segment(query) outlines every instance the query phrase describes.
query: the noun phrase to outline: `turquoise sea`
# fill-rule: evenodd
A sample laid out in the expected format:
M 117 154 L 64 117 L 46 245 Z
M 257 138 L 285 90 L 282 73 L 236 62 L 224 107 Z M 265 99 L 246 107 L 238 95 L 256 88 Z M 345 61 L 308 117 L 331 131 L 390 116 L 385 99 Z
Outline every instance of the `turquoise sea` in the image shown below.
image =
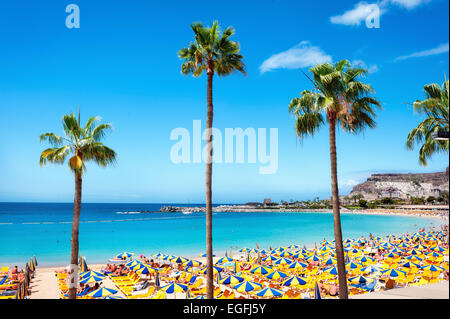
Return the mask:
M 160 252 L 188 257 L 198 256 L 205 253 L 205 213 L 161 213 L 157 212 L 161 206 L 171 204 L 83 204 L 81 213 L 80 234 L 80 254 L 86 257 L 88 263 L 104 263 L 113 256 L 123 251 L 127 251 L 148 256 Z M 0 266 L 23 265 L 31 256 L 36 256 L 40 265 L 51 266 L 64 266 L 69 263 L 70 253 L 70 239 L 73 203 L 0 203 Z M 285 246 L 293 243 L 309 247 L 325 238 L 329 240 L 333 239 L 333 218 L 331 213 L 213 213 L 213 242 L 215 254 L 219 256 L 232 247 L 233 253 L 244 247 L 255 247 L 257 243 L 262 248 Z M 341 214 L 344 238 L 368 237 L 369 233 L 382 236 L 389 234 L 400 234 L 417 231 L 421 227 L 439 226 L 442 222 L 438 219 L 414 217 L 361 215 Z M 131 214 L 122 212 L 136 212 Z

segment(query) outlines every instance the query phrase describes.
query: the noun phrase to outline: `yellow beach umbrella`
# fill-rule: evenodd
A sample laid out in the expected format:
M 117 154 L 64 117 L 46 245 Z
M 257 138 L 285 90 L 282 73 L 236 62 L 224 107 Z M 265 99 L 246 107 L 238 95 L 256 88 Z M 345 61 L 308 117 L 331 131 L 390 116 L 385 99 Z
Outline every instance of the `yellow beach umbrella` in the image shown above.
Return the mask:
M 271 273 L 266 275 L 267 278 L 270 279 L 276 280 L 282 278 L 286 278 L 287 276 L 287 274 L 283 272 L 281 272 L 277 270 L 272 272 Z
M 238 284 L 233 288 L 242 293 L 252 291 L 260 290 L 262 287 L 262 285 L 255 282 L 249 281 L 243 281 L 243 282 Z
M 265 288 L 255 293 L 255 295 L 260 296 L 258 297 L 268 298 L 281 297 L 284 293 L 284 292 L 278 289 L 272 288 Z
M 257 266 L 250 271 L 253 274 L 260 274 L 264 275 L 270 273 L 272 270 L 272 268 L 263 266 Z

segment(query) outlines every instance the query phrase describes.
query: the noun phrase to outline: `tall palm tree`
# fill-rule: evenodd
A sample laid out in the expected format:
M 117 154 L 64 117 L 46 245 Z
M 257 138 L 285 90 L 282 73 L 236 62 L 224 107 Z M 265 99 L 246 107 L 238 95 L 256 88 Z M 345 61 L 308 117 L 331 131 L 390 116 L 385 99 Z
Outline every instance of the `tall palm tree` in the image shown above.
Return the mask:
M 107 132 L 113 128 L 110 124 L 100 124 L 95 126 L 100 119 L 99 117 L 93 117 L 89 119 L 84 127 L 81 126 L 80 117 L 76 118 L 73 113 L 63 116 L 62 120 L 63 124 L 64 136 L 60 136 L 53 133 L 47 133 L 40 135 L 40 142 L 47 141 L 52 147 L 44 150 L 41 154 L 40 159 L 40 166 L 50 163 L 63 164 L 68 156 L 72 156 L 68 162 L 70 170 L 74 173 L 75 179 L 75 189 L 73 215 L 71 239 L 71 255 L 70 264 L 78 267 L 79 239 L 79 224 L 81 207 L 82 185 L 82 177 L 86 169 L 85 163 L 91 161 L 103 167 L 115 163 L 116 159 L 116 155 L 115 151 L 107 147 L 100 142 Z M 78 273 L 76 272 L 72 283 L 69 288 L 69 299 L 76 299 Z
M 219 76 L 226 76 L 236 71 L 246 74 L 243 61 L 243 56 L 239 53 L 240 49 L 239 43 L 235 42 L 230 39 L 235 32 L 234 27 L 228 27 L 222 33 L 217 21 L 215 21 L 211 27 L 205 27 L 200 23 L 193 23 L 191 27 L 194 33 L 194 41 L 178 52 L 178 57 L 184 61 L 181 67 L 181 72 L 185 75 L 192 74 L 196 77 L 201 76 L 206 70 L 207 78 L 207 147 L 206 170 L 206 232 L 207 254 L 207 299 L 213 299 L 213 270 L 212 247 L 212 192 L 211 188 L 212 168 L 212 154 L 213 150 L 212 139 L 213 109 L 213 78 L 216 73 Z
M 414 111 L 426 117 L 421 123 L 408 134 L 406 145 L 408 149 L 413 150 L 415 144 L 419 144 L 423 143 L 419 152 L 419 161 L 421 165 L 426 166 L 427 164 L 427 160 L 435 153 L 443 152 L 448 154 L 449 146 L 449 140 L 435 140 L 432 135 L 440 130 L 449 131 L 449 80 L 445 80 L 441 87 L 435 83 L 429 84 L 424 86 L 426 99 L 422 101 L 416 100 L 413 104 Z
M 305 74 L 310 80 L 314 87 L 312 91 L 304 90 L 299 98 L 293 98 L 289 106 L 289 110 L 296 118 L 295 129 L 300 140 L 309 135 L 314 135 L 325 122 L 325 118 L 329 125 L 330 156 L 331 164 L 331 179 L 333 207 L 335 241 L 337 260 L 340 298 L 347 299 L 348 295 L 340 217 L 340 209 L 337 174 L 337 160 L 335 135 L 337 123 L 341 126 L 343 130 L 353 133 L 358 133 L 366 127 L 375 128 L 375 112 L 373 106 L 381 108 L 380 103 L 373 97 L 369 95 L 375 92 L 370 85 L 362 83 L 358 78 L 367 75 L 367 70 L 357 67 L 352 67 L 347 60 L 342 60 L 333 65 L 328 63 L 319 64 L 311 68 L 312 79 Z

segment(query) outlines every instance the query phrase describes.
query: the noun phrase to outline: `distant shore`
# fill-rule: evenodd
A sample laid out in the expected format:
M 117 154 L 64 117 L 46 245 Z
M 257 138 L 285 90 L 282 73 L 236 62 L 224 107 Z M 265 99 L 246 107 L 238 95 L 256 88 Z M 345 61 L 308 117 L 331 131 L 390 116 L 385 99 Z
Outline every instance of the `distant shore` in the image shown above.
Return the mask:
M 433 206 L 430 206 L 430 208 L 426 210 L 422 209 L 414 209 L 409 210 L 404 208 L 400 209 L 356 209 L 352 210 L 341 207 L 340 212 L 342 214 L 353 214 L 358 215 L 362 214 L 369 215 L 391 215 L 402 216 L 425 217 L 430 217 L 449 220 L 449 213 L 441 210 L 437 210 L 433 211 Z M 281 207 L 275 208 L 259 207 L 255 207 L 243 205 L 223 205 L 221 206 L 213 207 L 212 211 L 217 213 L 228 212 L 240 212 L 244 213 L 263 212 L 273 212 L 314 213 L 332 213 L 333 209 L 318 209 L 296 208 L 285 208 Z M 159 212 L 179 212 L 184 213 L 205 212 L 205 207 L 187 207 L 167 206 L 163 206 Z

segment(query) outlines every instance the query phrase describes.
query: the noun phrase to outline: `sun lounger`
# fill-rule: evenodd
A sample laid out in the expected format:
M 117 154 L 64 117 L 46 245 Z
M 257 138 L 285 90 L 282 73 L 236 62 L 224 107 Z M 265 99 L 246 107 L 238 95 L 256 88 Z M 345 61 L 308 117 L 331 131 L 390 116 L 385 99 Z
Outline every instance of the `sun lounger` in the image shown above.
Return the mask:
M 6 280 L 7 280 L 8 276 L 4 276 L 0 281 L 0 286 L 4 284 L 5 284 Z
M 125 295 L 130 299 L 136 299 L 149 298 L 153 295 L 155 291 L 155 287 L 153 286 L 151 286 L 146 293 L 142 294 L 135 294 Z

